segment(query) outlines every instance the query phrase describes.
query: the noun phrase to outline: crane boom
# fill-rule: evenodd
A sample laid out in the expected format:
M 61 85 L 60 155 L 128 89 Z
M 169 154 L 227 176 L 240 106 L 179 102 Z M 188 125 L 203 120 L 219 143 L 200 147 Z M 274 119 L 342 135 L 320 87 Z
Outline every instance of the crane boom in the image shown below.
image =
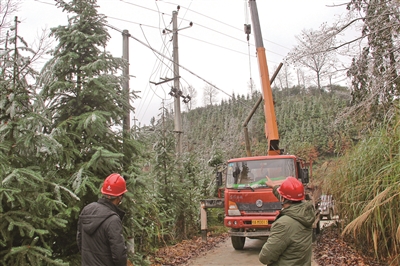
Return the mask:
M 268 151 L 266 155 L 260 156 L 251 156 L 250 151 L 246 150 L 248 157 L 230 158 L 222 169 L 217 169 L 217 184 L 225 183 L 223 199 L 218 206 L 223 207 L 225 212 L 224 225 L 230 229 L 228 233 L 231 239 L 232 245 L 236 250 L 243 250 L 246 238 L 264 239 L 270 236 L 273 223 L 279 216 L 282 209 L 282 203 L 274 194 L 273 189 L 266 184 L 268 179 L 281 183 L 289 176 L 295 177 L 304 184 L 309 184 L 309 165 L 303 160 L 294 155 L 284 154 L 279 148 L 279 138 L 272 92 L 265 51 L 263 44 L 256 4 L 256 0 L 249 0 L 252 17 L 262 89 L 262 96 L 264 100 L 265 126 L 265 132 L 268 142 Z M 250 26 L 245 23 L 245 33 L 250 35 Z M 209 200 L 210 206 L 217 207 L 216 200 Z M 313 224 L 313 228 L 320 228 L 318 223 Z M 312 199 L 308 192 L 312 190 L 307 188 L 308 198 Z M 251 113 L 244 125 L 245 127 L 252 114 Z M 202 210 L 203 220 L 206 212 Z M 201 205 L 207 207 L 207 202 Z M 248 141 L 247 130 L 245 136 Z M 252 113 L 256 111 L 254 107 Z M 223 197 L 219 193 L 219 198 Z
M 268 155 L 279 155 L 281 152 L 279 148 L 279 136 L 274 106 L 272 91 L 270 83 L 269 73 L 268 68 L 266 57 L 265 49 L 263 43 L 259 19 L 257 7 L 255 0 L 249 0 L 249 3 L 253 27 L 258 61 L 259 70 L 262 88 L 262 93 L 264 100 L 264 112 L 266 121 L 265 124 L 265 134 L 268 141 Z

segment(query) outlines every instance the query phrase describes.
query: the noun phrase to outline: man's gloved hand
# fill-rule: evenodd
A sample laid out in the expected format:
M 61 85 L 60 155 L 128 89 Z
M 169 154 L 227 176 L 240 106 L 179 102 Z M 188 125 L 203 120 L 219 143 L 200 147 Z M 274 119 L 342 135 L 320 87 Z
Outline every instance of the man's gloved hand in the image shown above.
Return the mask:
M 278 185 L 279 186 L 285 181 L 283 180 L 272 181 L 267 175 L 266 177 L 267 181 L 265 183 L 267 186 L 272 188 Z

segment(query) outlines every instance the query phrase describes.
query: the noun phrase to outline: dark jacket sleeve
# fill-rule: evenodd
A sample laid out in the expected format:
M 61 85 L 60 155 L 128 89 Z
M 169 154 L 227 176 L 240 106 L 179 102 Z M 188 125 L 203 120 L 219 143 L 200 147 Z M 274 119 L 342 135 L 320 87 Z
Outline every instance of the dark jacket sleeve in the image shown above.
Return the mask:
M 111 251 L 112 259 L 114 263 L 115 266 L 126 266 L 127 264 L 127 251 L 123 235 L 123 228 L 122 223 L 118 216 L 115 215 L 109 218 L 109 222 L 107 228 L 107 233 Z

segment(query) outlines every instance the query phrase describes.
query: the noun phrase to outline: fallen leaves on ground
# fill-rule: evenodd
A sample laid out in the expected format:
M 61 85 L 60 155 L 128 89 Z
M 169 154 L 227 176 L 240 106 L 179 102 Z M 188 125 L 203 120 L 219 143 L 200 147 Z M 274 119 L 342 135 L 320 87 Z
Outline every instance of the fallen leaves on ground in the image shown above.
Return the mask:
M 320 265 L 329 266 L 384 266 L 388 264 L 376 262 L 372 259 L 362 255 L 361 253 L 352 248 L 350 244 L 344 241 L 340 234 L 338 227 L 334 226 L 330 226 L 323 229 L 321 233 L 317 239 L 317 243 L 315 244 L 313 253 L 315 261 Z
M 314 259 L 319 265 L 328 266 L 387 266 L 387 263 L 377 262 L 372 258 L 367 257 L 358 252 L 348 243 L 344 241 L 340 234 L 339 229 L 335 226 L 330 226 L 323 229 L 314 244 L 313 251 Z M 202 255 L 213 248 L 218 244 L 226 240 L 228 237 L 227 233 L 219 235 L 209 235 L 207 238 L 207 242 L 203 242 L 201 237 L 196 237 L 190 240 L 185 240 L 173 246 L 168 246 L 160 249 L 150 258 L 151 266 L 182 265 L 186 264 L 189 260 Z
M 192 258 L 196 257 L 208 251 L 214 247 L 218 244 L 226 240 L 228 236 L 227 232 L 219 235 L 208 235 L 206 243 L 202 241 L 202 237 L 195 237 L 190 240 L 185 240 L 173 246 L 164 247 L 160 249 L 150 258 L 151 266 L 181 265 L 187 262 Z

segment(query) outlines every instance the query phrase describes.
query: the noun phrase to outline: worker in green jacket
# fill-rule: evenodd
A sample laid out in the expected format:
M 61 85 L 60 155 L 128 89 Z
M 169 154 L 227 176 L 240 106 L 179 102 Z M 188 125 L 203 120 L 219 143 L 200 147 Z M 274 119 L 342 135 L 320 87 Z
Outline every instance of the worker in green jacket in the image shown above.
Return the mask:
M 314 205 L 310 202 L 304 201 L 305 195 L 303 184 L 297 179 L 293 177 L 289 177 L 279 186 L 278 181 L 273 181 L 267 177 L 266 185 L 273 188 L 274 195 L 281 200 L 283 208 L 271 228 L 271 233 L 259 254 L 259 259 L 261 263 L 270 266 L 304 266 L 311 265 L 312 249 L 312 228 L 315 218 Z

